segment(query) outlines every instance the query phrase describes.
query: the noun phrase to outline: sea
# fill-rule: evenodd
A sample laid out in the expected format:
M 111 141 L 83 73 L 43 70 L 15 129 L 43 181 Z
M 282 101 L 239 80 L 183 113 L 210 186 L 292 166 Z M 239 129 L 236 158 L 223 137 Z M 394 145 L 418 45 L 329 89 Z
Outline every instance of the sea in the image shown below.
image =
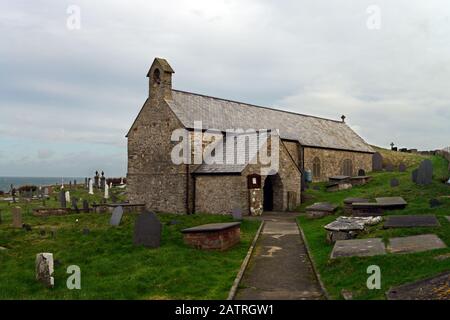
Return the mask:
M 0 191 L 9 192 L 11 184 L 16 188 L 25 185 L 32 185 L 39 186 L 60 184 L 62 183 L 67 184 L 71 181 L 77 180 L 77 183 L 84 183 L 85 179 L 84 177 L 62 177 L 64 178 L 58 177 L 0 177 Z

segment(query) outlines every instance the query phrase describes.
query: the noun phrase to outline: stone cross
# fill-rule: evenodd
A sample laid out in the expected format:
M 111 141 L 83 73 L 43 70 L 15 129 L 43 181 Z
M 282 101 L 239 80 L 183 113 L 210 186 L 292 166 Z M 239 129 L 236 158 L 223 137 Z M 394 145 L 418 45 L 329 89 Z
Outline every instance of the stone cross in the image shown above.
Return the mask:
M 36 280 L 42 283 L 49 288 L 54 288 L 54 280 L 53 276 L 54 268 L 53 253 L 38 253 L 36 256 L 35 267 L 36 265 Z

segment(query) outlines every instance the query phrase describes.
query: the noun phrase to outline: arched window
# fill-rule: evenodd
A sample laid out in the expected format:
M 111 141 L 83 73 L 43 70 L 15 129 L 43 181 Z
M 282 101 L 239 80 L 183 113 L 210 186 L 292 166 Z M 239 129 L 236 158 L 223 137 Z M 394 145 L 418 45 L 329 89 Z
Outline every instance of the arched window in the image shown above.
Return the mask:
M 352 176 L 353 174 L 353 168 L 352 161 L 349 159 L 345 159 L 343 162 L 343 167 L 342 171 L 343 175 L 348 176 Z
M 160 71 L 159 69 L 155 69 L 154 73 L 153 74 L 153 79 L 155 83 L 160 84 L 161 81 L 160 76 Z
M 316 156 L 313 160 L 313 177 L 315 178 L 319 178 L 321 174 L 321 166 L 320 159 L 317 157 Z

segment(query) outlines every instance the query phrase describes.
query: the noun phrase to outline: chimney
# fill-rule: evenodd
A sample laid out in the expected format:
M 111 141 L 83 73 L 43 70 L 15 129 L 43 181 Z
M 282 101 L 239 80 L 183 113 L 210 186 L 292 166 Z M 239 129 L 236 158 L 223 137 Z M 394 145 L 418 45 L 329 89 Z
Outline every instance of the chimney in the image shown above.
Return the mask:
M 161 58 L 155 58 L 146 76 L 149 78 L 149 99 L 172 99 L 172 75 L 174 71 L 166 60 Z

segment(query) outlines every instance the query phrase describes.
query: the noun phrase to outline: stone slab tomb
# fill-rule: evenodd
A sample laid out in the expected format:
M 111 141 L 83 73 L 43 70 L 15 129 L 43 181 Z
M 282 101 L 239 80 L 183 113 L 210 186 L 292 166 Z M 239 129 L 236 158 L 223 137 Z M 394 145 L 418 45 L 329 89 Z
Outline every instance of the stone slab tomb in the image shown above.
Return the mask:
M 350 215 L 352 214 L 352 204 L 355 203 L 368 203 L 369 201 L 368 199 L 364 198 L 351 197 L 349 198 L 344 199 L 343 203 L 344 203 L 343 209 L 345 214 Z
M 367 226 L 378 224 L 382 221 L 382 217 L 350 217 L 340 216 L 334 221 L 323 227 L 327 230 L 327 243 L 333 243 L 339 240 L 346 240 L 355 238 L 358 234 L 364 232 Z
M 325 202 L 322 202 L 318 203 L 314 203 L 313 205 L 306 207 L 306 211 L 307 215 L 311 218 L 320 218 L 328 215 L 332 215 L 337 210 L 338 206 L 330 203 Z
M 387 300 L 450 300 L 450 270 L 432 277 L 406 284 L 391 288 L 386 294 Z
M 326 189 L 328 192 L 332 192 L 344 190 L 350 189 L 354 186 L 350 183 L 346 182 L 344 183 L 332 182 L 333 183 L 329 183 L 326 185 Z
M 386 210 L 390 210 L 403 209 L 406 207 L 407 203 L 402 197 L 378 197 L 380 198 L 375 198 L 376 202 Z
M 118 226 L 120 225 L 123 214 L 123 208 L 120 206 L 115 208 L 111 216 L 110 223 L 111 226 Z
M 23 223 L 22 218 L 22 211 L 20 207 L 15 207 L 11 209 L 12 213 L 12 226 L 15 228 L 22 228 Z
M 226 250 L 234 246 L 240 242 L 240 222 L 233 222 L 229 223 L 215 223 L 202 225 L 182 230 L 184 241 L 186 244 L 195 248 L 205 250 L 219 250 L 221 251 Z
M 134 236 L 133 240 L 135 245 L 142 245 L 149 248 L 156 248 L 160 247 L 162 229 L 162 225 L 154 213 L 146 210 L 137 217 L 134 228 Z
M 368 239 L 364 239 L 342 240 L 336 241 L 333 250 L 331 254 L 331 259 L 342 257 L 347 257 L 358 256 L 360 257 L 365 256 L 369 256 L 382 255 L 386 254 L 385 246 L 381 238 L 370 238 Z
M 36 255 L 35 265 L 36 275 L 36 280 L 40 282 L 46 286 L 46 287 L 51 288 L 54 286 L 54 280 L 53 276 L 54 268 L 53 253 L 40 253 Z
M 416 227 L 436 227 L 440 226 L 440 225 L 435 215 L 402 215 L 398 216 L 387 216 L 384 224 L 384 228 L 395 228 Z
M 445 244 L 437 235 L 433 234 L 424 234 L 426 235 L 409 236 L 405 237 L 391 238 L 389 242 L 388 250 L 392 253 L 410 253 L 426 251 L 435 249 L 446 248 Z
M 351 204 L 352 208 L 352 216 L 359 217 L 380 216 L 384 214 L 384 211 L 382 206 L 381 206 L 377 203 L 369 203 L 364 202 L 364 203 L 355 202 Z
M 329 177 L 329 182 L 332 183 L 339 183 L 350 182 L 350 176 L 340 175 L 335 175 L 337 176 L 333 176 Z

